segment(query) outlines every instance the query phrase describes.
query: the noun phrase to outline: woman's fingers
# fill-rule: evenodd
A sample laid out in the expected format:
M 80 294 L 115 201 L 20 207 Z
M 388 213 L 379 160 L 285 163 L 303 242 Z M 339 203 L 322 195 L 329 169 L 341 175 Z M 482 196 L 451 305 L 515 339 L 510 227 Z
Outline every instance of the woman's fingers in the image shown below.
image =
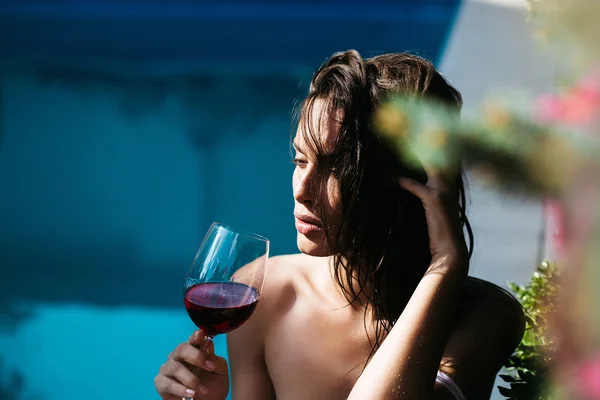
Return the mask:
M 191 365 L 196 366 L 204 370 L 211 372 L 216 368 L 216 364 L 207 354 L 204 349 L 200 349 L 194 346 L 190 343 L 186 342 L 179 345 L 172 354 L 171 359 L 175 361 L 185 362 Z
M 399 186 L 413 194 L 418 197 L 423 201 L 427 193 L 427 187 L 419 182 L 410 178 L 404 177 L 399 177 L 397 180 Z
M 456 189 L 457 179 L 457 175 L 450 175 L 445 172 L 441 172 L 435 169 L 427 169 L 427 175 L 428 179 L 426 184 L 423 184 L 413 179 L 402 176 L 397 178 L 397 182 L 399 186 L 417 196 L 424 202 L 429 201 L 429 197 L 440 198 L 445 198 L 447 197 L 454 198 L 453 194 Z
M 205 349 L 207 357 L 207 362 L 210 361 L 214 362 L 214 368 L 211 372 L 215 374 L 228 375 L 228 365 L 226 359 L 215 354 L 214 346 L 214 342 L 211 340 L 209 340 L 206 345 Z
M 226 375 L 228 371 L 227 361 L 223 358 L 216 355 L 214 349 L 214 344 L 212 340 L 207 340 L 200 330 L 198 336 L 192 335 L 188 342 L 180 344 L 170 355 L 169 359 L 186 363 L 199 368 L 205 371 L 217 374 Z
M 441 169 L 431 164 L 424 163 L 422 166 L 427 176 L 426 186 L 439 191 L 445 194 L 452 194 L 456 189 L 457 179 L 460 169 L 458 165 L 451 166 Z
M 208 341 L 205 334 L 203 330 L 197 330 L 189 337 L 188 342 L 194 346 L 199 348 Z
M 187 343 L 198 349 L 202 349 L 203 345 L 207 342 L 207 340 L 202 330 L 196 330 L 190 337 L 186 343 Z M 179 347 L 178 347 L 168 355 L 168 359 L 174 359 L 177 351 L 179 350 Z
M 212 340 L 208 340 L 204 348 L 207 355 L 208 357 L 213 356 L 215 355 L 214 346 L 214 341 Z
M 161 369 L 161 375 L 171 379 L 187 387 L 195 390 L 199 386 L 200 382 L 198 377 L 182 362 L 171 360 L 164 364 Z
M 155 387 L 159 393 L 163 394 L 167 394 L 177 396 L 183 398 L 187 398 L 194 397 L 197 391 L 182 384 L 177 381 L 166 376 L 161 374 L 160 374 L 154 379 Z
M 187 342 L 181 344 L 170 354 L 166 363 L 162 365 L 159 372 L 154 381 L 156 389 L 163 399 L 184 398 L 203 398 L 210 391 L 214 391 L 220 399 L 221 393 L 227 393 L 228 383 L 228 365 L 225 359 L 216 355 L 214 351 L 214 343 L 206 337 L 203 331 L 199 330 L 190 336 Z
M 450 196 L 447 191 L 430 186 L 430 182 L 426 185 L 423 184 L 410 178 L 400 177 L 397 183 L 404 189 L 418 197 L 422 202 L 425 209 L 432 256 L 443 254 L 452 255 L 457 254 L 462 252 L 462 244 L 458 243 L 462 235 L 460 222 L 458 216 L 458 210 L 454 196 Z

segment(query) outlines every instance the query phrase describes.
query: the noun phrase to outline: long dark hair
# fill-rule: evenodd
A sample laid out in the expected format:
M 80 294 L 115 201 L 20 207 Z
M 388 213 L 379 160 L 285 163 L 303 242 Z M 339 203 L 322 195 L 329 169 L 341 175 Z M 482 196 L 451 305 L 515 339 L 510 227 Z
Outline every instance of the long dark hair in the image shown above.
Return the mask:
M 339 183 L 342 206 L 342 221 L 334 227 L 328 224 L 328 216 L 321 210 L 321 217 L 327 242 L 334 251 L 333 264 L 335 278 L 350 304 L 357 306 L 358 297 L 365 299 L 365 329 L 368 309 L 376 322 L 374 339 L 370 338 L 372 345 L 371 357 L 399 317 L 413 292 L 431 262 L 428 233 L 423 206 L 420 200 L 397 185 L 395 177 L 407 176 L 425 183 L 427 179 L 424 169 L 410 169 L 377 134 L 372 125 L 374 113 L 388 97 L 396 94 L 423 96 L 436 99 L 459 112 L 462 106 L 462 96 L 436 70 L 432 63 L 422 58 L 405 53 L 386 54 L 364 60 L 356 50 L 335 53 L 314 74 L 307 97 L 299 106 L 297 115 L 307 142 L 316 155 L 317 170 L 324 174 L 333 172 Z M 339 128 L 334 154 L 326 154 L 318 134 L 311 129 L 315 126 L 314 105 L 317 100 L 324 100 L 328 106 L 318 118 L 336 118 Z M 466 214 L 465 186 L 462 171 L 457 177 L 458 199 L 460 218 L 472 254 L 473 236 Z

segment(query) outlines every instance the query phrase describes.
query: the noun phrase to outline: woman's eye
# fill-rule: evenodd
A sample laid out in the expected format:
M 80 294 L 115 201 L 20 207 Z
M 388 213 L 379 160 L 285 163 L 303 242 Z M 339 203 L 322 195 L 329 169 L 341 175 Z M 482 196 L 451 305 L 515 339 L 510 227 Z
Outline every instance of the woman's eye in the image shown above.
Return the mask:
M 296 165 L 297 166 L 305 166 L 307 163 L 307 161 L 302 159 L 297 158 L 293 158 L 295 159 L 292 159 L 292 163 Z

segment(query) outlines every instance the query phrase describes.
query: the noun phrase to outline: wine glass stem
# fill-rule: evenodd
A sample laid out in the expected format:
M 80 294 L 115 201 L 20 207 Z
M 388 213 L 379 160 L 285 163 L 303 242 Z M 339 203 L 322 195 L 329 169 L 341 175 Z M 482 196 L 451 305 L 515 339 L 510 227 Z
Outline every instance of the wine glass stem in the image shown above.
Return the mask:
M 207 346 L 213 341 L 213 337 L 206 334 L 205 338 L 205 342 L 203 345 L 205 352 L 205 354 L 210 355 L 206 350 L 207 350 Z M 198 375 L 201 370 L 200 368 L 195 365 L 192 365 L 192 369 L 191 370 L 194 375 L 198 376 Z M 190 397 L 191 398 L 182 398 L 182 400 L 194 400 L 194 399 Z M 198 388 L 194 388 L 195 391 Z

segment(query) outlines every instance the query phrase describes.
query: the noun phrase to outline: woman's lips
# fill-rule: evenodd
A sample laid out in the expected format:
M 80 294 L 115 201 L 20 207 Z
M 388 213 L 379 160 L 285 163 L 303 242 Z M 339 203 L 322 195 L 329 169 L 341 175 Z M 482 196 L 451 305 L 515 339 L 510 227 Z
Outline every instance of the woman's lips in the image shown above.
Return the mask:
M 298 232 L 305 235 L 308 234 L 318 232 L 322 230 L 321 226 L 318 225 L 312 222 L 310 222 L 300 219 L 299 217 L 295 217 L 295 225 Z

